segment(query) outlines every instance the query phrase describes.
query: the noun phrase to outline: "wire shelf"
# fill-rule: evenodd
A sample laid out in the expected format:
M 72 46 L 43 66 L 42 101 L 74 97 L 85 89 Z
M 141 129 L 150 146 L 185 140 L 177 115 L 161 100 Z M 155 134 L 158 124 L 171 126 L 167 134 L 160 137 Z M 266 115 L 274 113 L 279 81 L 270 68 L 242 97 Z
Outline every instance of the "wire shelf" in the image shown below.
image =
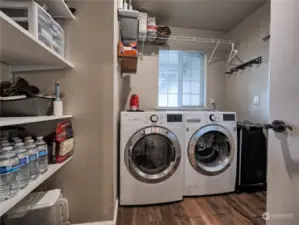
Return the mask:
M 138 41 L 141 42 L 142 47 L 139 56 L 141 60 L 143 59 L 144 45 L 151 44 L 149 45 L 163 46 L 163 44 L 159 44 L 155 42 L 158 40 L 163 40 L 181 42 L 194 42 L 198 43 L 215 44 L 215 46 L 209 58 L 208 63 L 210 64 L 215 53 L 219 45 L 230 45 L 233 49 L 234 44 L 235 43 L 230 40 L 221 39 L 213 38 L 202 38 L 198 37 L 178 36 L 174 36 L 172 35 L 166 38 L 167 37 L 155 37 L 148 35 L 142 34 L 138 34 Z

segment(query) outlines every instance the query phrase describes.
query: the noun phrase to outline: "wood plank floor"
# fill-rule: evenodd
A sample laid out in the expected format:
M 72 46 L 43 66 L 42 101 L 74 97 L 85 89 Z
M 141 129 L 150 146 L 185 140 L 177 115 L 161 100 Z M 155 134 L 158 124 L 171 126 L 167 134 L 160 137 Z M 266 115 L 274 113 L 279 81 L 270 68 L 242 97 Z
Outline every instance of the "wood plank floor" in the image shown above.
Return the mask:
M 265 221 L 261 218 L 266 209 L 266 192 L 257 192 L 259 193 L 243 194 L 231 194 L 219 196 L 195 197 L 187 197 L 181 202 L 149 206 L 127 207 L 119 207 L 118 220 L 117 225 L 266 225 Z

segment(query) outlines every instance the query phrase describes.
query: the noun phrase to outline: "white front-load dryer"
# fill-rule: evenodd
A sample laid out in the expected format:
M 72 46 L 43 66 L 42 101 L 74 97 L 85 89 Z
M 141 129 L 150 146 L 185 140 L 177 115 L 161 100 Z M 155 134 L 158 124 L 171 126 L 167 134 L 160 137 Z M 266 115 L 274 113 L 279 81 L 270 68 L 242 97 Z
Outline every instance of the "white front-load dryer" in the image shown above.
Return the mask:
M 182 113 L 170 112 L 121 112 L 121 118 L 120 151 L 120 205 L 133 205 L 152 204 L 169 202 L 182 200 L 183 196 L 183 169 L 182 149 L 184 145 L 184 127 Z
M 184 196 L 194 196 L 209 195 L 234 192 L 236 179 L 237 147 L 236 113 L 226 112 L 186 112 L 184 117 L 185 127 L 185 175 Z

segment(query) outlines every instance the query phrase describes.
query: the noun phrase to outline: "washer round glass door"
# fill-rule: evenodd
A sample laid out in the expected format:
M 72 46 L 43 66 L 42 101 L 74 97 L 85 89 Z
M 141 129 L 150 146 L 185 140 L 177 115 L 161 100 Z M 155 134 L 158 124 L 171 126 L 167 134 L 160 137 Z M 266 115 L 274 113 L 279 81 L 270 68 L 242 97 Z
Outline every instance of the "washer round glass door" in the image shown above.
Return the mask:
M 221 126 L 217 125 L 210 125 L 200 129 L 191 137 L 188 148 L 188 155 L 189 161 L 193 168 L 200 173 L 204 175 L 210 176 L 214 176 L 222 173 L 229 168 L 235 155 L 235 148 L 233 139 L 229 131 L 225 128 Z
M 138 131 L 132 136 L 127 144 L 125 151 L 125 161 L 127 169 L 130 171 L 131 175 L 135 177 L 138 180 L 147 183 L 158 183 L 163 181 L 167 179 L 174 174 L 178 167 L 180 163 L 181 159 L 181 150 L 180 146 L 179 141 L 173 132 L 167 129 L 160 127 L 148 127 Z

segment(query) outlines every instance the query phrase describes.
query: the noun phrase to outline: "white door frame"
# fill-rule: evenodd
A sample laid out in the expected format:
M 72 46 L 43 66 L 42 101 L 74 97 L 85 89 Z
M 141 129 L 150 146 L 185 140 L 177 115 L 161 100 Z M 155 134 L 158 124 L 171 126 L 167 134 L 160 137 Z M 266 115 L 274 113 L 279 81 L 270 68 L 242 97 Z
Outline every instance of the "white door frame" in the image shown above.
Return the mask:
M 264 215 L 267 220 L 267 225 L 295 225 L 299 224 L 299 129 L 299 41 L 299 0 L 271 0 L 271 20 L 270 63 L 270 72 L 269 87 L 270 91 L 269 100 L 269 124 L 274 120 L 282 120 L 287 124 L 292 125 L 293 131 L 287 131 L 283 133 L 276 133 L 272 130 L 269 130 L 268 149 L 268 171 L 267 210 L 267 214 Z

